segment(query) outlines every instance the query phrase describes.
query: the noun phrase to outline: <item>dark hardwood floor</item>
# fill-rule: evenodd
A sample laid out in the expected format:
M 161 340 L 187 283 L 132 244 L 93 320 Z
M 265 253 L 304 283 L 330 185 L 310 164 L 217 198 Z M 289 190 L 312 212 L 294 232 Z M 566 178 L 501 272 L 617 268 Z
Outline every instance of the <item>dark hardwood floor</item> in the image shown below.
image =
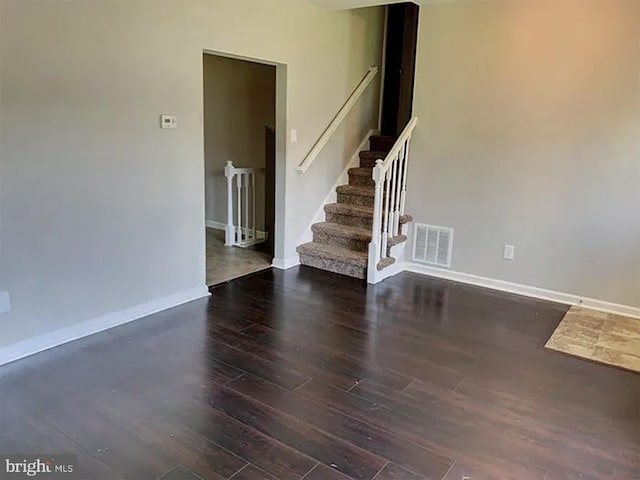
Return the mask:
M 333 480 L 357 479 L 368 480 L 488 480 L 631 480 L 640 478 L 640 375 L 546 350 L 542 347 L 566 311 L 565 306 L 404 273 L 371 288 L 360 281 L 302 267 L 283 272 L 269 270 L 216 288 L 210 299 L 198 301 L 60 347 L 0 368 L 0 453 L 70 453 L 79 455 L 79 479 L 248 480 L 278 479 Z

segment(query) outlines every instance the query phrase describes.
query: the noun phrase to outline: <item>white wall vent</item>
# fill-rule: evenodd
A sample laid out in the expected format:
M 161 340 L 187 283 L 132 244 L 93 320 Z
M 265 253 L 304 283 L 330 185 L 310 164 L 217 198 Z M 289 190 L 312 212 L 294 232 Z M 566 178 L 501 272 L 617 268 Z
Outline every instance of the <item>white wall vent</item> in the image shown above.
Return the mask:
M 449 268 L 451 264 L 451 257 L 454 231 L 452 228 L 416 223 L 414 227 L 413 256 L 413 261 L 434 265 L 436 266 Z

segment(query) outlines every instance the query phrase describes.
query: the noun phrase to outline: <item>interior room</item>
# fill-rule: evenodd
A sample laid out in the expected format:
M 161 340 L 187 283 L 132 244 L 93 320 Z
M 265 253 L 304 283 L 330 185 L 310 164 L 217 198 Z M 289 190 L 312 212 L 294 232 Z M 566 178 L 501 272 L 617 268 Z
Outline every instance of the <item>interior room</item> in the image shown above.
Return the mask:
M 640 480 L 640 0 L 0 0 L 0 477 L 94 480 Z
M 275 129 L 276 83 L 275 66 L 212 54 L 203 54 L 203 76 L 205 180 L 206 269 L 208 286 L 213 286 L 270 267 L 273 259 L 273 248 L 275 201 Z

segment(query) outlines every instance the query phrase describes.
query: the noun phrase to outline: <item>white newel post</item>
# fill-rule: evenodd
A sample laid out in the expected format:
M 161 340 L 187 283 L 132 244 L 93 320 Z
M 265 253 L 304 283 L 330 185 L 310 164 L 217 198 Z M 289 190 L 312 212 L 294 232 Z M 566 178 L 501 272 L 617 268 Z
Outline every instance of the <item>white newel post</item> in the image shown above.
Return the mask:
M 375 283 L 378 263 L 380 261 L 381 249 L 381 226 L 382 206 L 383 170 L 383 160 L 378 159 L 372 173 L 372 177 L 375 183 L 374 210 L 372 228 L 372 237 L 368 253 L 368 283 Z
M 225 167 L 225 175 L 227 179 L 227 222 L 225 230 L 225 246 L 233 246 L 235 242 L 235 227 L 233 223 L 233 185 L 234 169 L 232 161 L 228 161 Z

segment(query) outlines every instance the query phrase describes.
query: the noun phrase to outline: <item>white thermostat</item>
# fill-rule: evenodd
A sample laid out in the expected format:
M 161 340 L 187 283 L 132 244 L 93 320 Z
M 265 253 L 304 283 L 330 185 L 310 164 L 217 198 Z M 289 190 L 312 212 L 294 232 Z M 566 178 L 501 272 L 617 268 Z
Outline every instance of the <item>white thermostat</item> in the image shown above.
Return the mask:
M 174 115 L 165 114 L 161 114 L 160 117 L 160 124 L 161 128 L 166 129 L 173 129 L 177 128 L 177 117 Z

